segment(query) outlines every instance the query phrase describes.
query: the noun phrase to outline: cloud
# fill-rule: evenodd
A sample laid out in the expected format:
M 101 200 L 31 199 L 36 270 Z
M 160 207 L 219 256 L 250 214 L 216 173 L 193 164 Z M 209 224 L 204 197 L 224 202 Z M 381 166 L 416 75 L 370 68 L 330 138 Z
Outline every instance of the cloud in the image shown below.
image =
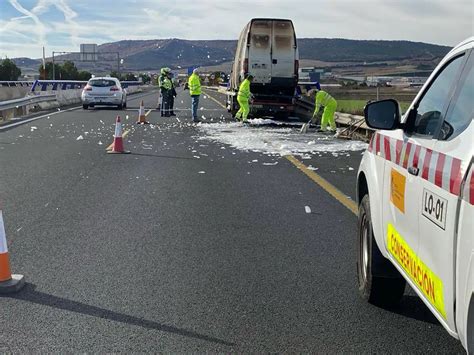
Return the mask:
M 39 42 L 44 43 L 45 41 L 46 28 L 45 26 L 35 14 L 30 11 L 29 11 L 22 6 L 18 1 L 19 0 L 9 0 L 10 3 L 16 10 L 25 15 L 25 16 L 15 19 L 26 19 L 31 18 L 34 22 L 36 25 L 35 31 L 32 33 L 37 33 Z
M 9 56 L 32 56 L 30 43 L 37 43 L 37 52 L 41 51 L 41 47 L 44 43 L 48 50 L 78 51 L 80 43 L 101 43 L 125 39 L 156 39 L 165 38 L 202 39 L 236 39 L 244 25 L 253 17 L 276 17 L 293 19 L 298 38 L 309 37 L 368 39 L 402 39 L 441 44 L 453 45 L 473 34 L 473 23 L 472 0 L 392 0 L 243 0 L 239 1 L 205 0 L 190 1 L 186 0 L 165 1 L 161 0 L 28 0 L 29 4 L 34 3 L 29 11 L 23 4 L 26 0 L 8 0 L 16 12 L 0 19 L 0 42 L 12 43 L 16 46 L 1 46 Z M 21 43 L 25 43 L 25 51 L 21 51 Z M 58 12 L 62 19 L 58 21 Z

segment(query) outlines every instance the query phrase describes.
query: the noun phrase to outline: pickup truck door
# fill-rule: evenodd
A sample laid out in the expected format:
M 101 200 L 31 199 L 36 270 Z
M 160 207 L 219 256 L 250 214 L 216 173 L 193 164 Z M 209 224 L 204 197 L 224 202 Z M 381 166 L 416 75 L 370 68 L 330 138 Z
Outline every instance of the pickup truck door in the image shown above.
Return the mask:
M 427 116 L 437 108 L 435 102 L 445 100 L 438 116 L 439 123 L 433 138 L 435 145 L 422 169 L 421 208 L 419 222 L 420 237 L 419 250 L 419 257 L 428 270 L 427 278 L 423 280 L 423 284 L 428 292 L 425 296 L 438 318 L 452 334 L 456 333 L 455 313 L 456 297 L 456 278 L 457 236 L 461 191 L 473 153 L 474 124 L 472 124 L 473 112 L 474 83 L 472 58 L 468 62 L 469 52 L 465 51 L 455 55 L 441 70 L 439 84 L 435 81 L 422 99 L 421 105 L 424 112 L 417 112 Z

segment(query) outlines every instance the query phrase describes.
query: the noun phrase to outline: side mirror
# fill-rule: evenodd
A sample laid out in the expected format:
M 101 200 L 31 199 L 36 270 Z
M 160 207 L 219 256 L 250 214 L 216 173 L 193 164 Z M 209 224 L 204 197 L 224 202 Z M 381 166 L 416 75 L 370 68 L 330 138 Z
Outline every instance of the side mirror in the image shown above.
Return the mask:
M 375 129 L 392 130 L 400 128 L 400 114 L 399 105 L 397 101 L 392 99 L 383 100 L 369 103 L 364 107 L 364 113 L 366 124 L 370 127 Z

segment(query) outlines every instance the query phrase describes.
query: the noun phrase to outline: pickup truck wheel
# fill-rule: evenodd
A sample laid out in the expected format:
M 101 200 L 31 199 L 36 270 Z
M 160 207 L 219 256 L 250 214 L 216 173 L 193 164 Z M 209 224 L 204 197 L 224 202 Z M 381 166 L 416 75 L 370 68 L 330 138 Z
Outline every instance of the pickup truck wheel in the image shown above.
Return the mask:
M 398 304 L 404 293 L 406 282 L 396 270 L 392 264 L 381 253 L 376 243 L 373 233 L 370 210 L 369 196 L 365 195 L 362 200 L 359 207 L 358 230 L 358 238 L 357 249 L 358 253 L 357 262 L 357 268 L 359 292 L 362 298 L 372 304 L 384 307 L 392 307 Z

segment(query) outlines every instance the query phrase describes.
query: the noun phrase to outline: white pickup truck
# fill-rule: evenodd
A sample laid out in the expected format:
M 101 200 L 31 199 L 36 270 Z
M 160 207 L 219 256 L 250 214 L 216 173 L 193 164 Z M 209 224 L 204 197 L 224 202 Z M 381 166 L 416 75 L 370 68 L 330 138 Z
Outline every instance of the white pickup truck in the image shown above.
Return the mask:
M 357 192 L 359 206 L 357 271 L 359 290 L 362 297 L 373 304 L 391 306 L 397 303 L 403 295 L 406 283 L 412 287 L 449 333 L 460 340 L 469 354 L 474 352 L 474 97 L 474 36 L 457 45 L 446 55 L 431 75 L 405 114 L 401 116 L 398 103 L 394 100 L 384 100 L 367 104 L 364 117 L 368 126 L 377 129 L 361 162 L 358 173 Z

